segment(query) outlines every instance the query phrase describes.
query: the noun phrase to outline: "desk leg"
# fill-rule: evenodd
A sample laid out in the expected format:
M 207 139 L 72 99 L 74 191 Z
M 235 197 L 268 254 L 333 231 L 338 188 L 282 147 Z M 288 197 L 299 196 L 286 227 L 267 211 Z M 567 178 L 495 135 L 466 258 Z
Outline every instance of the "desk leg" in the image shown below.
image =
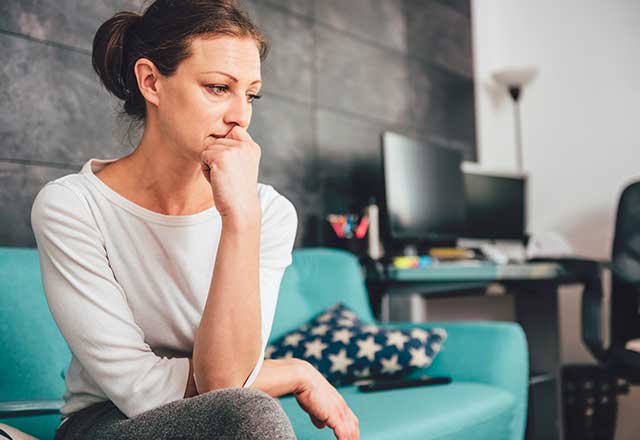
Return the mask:
M 385 322 L 385 317 L 383 316 L 382 305 L 384 298 L 387 294 L 384 288 L 380 285 L 376 283 L 367 283 L 366 286 L 367 288 L 370 306 L 375 319 Z M 388 313 L 386 316 L 386 320 L 388 320 Z
M 386 291 L 382 293 L 380 302 L 381 304 L 381 311 L 380 313 L 382 322 L 389 322 L 390 314 L 390 296 Z
M 562 440 L 563 434 L 561 400 L 561 368 L 560 343 L 557 287 L 548 285 L 534 290 L 519 288 L 515 292 L 515 301 L 516 317 L 525 332 L 529 347 L 531 372 L 553 372 L 554 380 L 529 386 L 529 404 L 526 440 Z

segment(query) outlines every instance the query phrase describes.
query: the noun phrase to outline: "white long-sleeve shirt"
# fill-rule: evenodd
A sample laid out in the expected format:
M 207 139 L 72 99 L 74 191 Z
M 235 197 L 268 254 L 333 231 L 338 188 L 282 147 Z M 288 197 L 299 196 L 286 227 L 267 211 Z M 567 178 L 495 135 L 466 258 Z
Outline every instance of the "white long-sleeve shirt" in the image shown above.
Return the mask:
M 189 363 L 195 337 L 208 295 L 221 233 L 221 217 L 215 207 L 192 215 L 176 216 L 157 213 L 134 203 L 113 190 L 95 175 L 98 170 L 114 160 L 89 159 L 78 173 L 70 174 L 47 183 L 39 192 L 32 207 L 31 220 L 39 251 L 44 289 L 51 312 L 73 355 L 65 379 L 66 389 L 61 413 L 67 416 L 96 402 L 110 400 L 129 418 L 164 404 L 183 398 L 188 379 Z M 262 215 L 260 246 L 260 284 L 262 351 L 258 361 L 243 386 L 248 387 L 254 382 L 262 365 L 275 311 L 279 288 L 285 268 L 289 265 L 297 228 L 297 214 L 293 204 L 270 185 L 258 183 Z M 241 296 L 243 292 L 229 292 Z

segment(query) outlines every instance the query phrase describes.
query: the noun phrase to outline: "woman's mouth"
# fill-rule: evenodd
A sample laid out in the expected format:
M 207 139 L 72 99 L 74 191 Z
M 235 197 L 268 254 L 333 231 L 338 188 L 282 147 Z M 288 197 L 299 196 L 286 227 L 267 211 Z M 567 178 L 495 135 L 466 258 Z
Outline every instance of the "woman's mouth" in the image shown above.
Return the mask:
M 208 135 L 217 139 L 221 138 L 225 138 L 227 134 L 227 133 L 222 134 L 218 134 L 212 133 L 213 134 Z

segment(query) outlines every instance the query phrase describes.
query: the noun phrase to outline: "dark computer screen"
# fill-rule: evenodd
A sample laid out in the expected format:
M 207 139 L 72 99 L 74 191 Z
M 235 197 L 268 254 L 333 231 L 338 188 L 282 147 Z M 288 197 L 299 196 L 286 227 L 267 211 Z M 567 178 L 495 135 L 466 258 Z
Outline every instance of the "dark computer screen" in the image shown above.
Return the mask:
M 483 239 L 508 239 L 519 240 L 523 239 L 526 231 L 525 193 L 526 187 L 526 181 L 525 177 L 492 175 L 478 173 L 464 172 L 464 177 L 467 223 L 467 230 L 464 237 Z
M 387 232 L 394 239 L 412 240 L 431 240 L 455 238 L 464 232 L 465 222 L 464 186 L 461 165 L 463 155 L 460 151 L 426 144 L 392 132 L 385 132 L 382 136 L 382 147 L 384 186 L 384 210 Z

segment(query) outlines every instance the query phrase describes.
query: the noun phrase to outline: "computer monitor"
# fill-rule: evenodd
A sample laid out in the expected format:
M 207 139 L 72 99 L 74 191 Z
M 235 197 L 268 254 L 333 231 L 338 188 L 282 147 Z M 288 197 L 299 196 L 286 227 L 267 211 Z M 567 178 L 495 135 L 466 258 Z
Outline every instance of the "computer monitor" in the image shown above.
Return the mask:
M 483 239 L 524 240 L 526 232 L 526 177 L 521 175 L 514 175 L 465 171 L 463 175 L 466 206 L 467 229 L 464 235 L 466 238 Z
M 386 248 L 390 241 L 399 247 L 409 244 L 424 246 L 444 244 L 448 245 L 455 244 L 455 239 L 465 231 L 465 211 L 463 177 L 461 167 L 463 156 L 461 151 L 431 145 L 391 132 L 384 132 L 382 136 L 383 194 L 381 217 L 382 233 Z

